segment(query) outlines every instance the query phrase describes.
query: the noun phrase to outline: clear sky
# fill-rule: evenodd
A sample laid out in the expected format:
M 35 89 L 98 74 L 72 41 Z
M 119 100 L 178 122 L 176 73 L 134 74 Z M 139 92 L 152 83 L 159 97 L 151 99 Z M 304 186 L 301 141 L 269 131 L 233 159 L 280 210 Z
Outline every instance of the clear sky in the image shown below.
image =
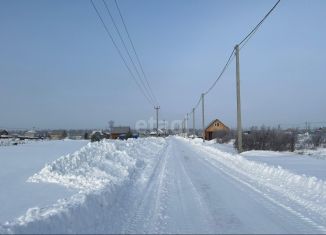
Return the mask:
M 117 125 L 134 125 L 137 120 L 146 120 L 155 115 L 155 111 L 142 95 L 128 73 L 106 33 L 89 1 L 65 0 L 48 1 L 42 0 L 17 1 L 13 0 L 0 0 L 0 128 L 105 128 L 109 120 L 114 120 Z M 161 108 L 161 118 L 169 121 L 182 118 L 196 103 L 201 93 L 208 89 L 219 73 L 233 48 L 259 21 L 274 4 L 275 0 L 231 0 L 226 1 L 210 0 L 183 1 L 163 0 L 158 1 L 142 0 L 120 0 L 119 5 L 154 92 L 158 98 Z M 326 68 L 325 63 L 326 45 L 326 0 L 282 0 L 276 9 L 264 23 L 260 29 L 241 52 L 242 117 L 244 126 L 261 125 L 293 124 L 308 121 L 326 121 Z M 206 98 L 206 123 L 217 117 L 231 127 L 236 125 L 235 66 L 234 60 L 221 80 Z M 94 0 L 112 31 L 109 19 L 105 14 L 103 3 L 99 0 Z M 117 21 L 119 20 L 113 0 L 106 0 Z M 201 126 L 199 109 L 196 113 L 196 126 Z

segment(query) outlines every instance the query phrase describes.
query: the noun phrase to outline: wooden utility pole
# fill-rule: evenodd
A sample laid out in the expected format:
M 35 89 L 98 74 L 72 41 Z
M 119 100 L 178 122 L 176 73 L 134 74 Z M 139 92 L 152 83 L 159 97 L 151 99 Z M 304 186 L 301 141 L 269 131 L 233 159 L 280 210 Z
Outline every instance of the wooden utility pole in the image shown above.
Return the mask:
M 195 137 L 195 109 L 194 107 L 192 111 L 193 117 L 192 116 L 193 121 L 193 140 Z
M 242 147 L 242 132 L 241 113 L 241 108 L 240 89 L 240 70 L 239 51 L 239 45 L 237 45 L 235 46 L 236 64 L 236 85 L 237 103 L 237 128 L 238 146 L 238 151 L 240 154 L 243 150 Z
M 189 128 L 188 127 L 188 123 L 189 115 L 187 112 L 186 119 L 186 137 L 188 137 Z
M 203 142 L 205 142 L 205 129 L 204 114 L 204 94 L 203 92 L 201 97 L 202 103 L 202 132 Z
M 158 111 L 160 108 L 160 106 L 157 106 L 153 108 L 156 109 L 156 132 L 157 138 L 159 136 L 158 125 Z

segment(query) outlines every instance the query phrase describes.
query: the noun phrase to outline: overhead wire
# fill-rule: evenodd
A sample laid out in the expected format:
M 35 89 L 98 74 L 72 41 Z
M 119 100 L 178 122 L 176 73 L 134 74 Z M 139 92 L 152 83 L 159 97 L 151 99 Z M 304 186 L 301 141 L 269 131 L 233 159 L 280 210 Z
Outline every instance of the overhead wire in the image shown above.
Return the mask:
M 274 5 L 263 18 L 247 35 L 237 44 L 242 47 L 243 47 L 257 31 L 262 24 L 267 18 L 280 2 L 282 0 L 278 0 Z
M 130 54 L 129 50 L 122 35 L 110 10 L 108 5 L 105 0 L 102 0 L 103 3 L 110 18 L 116 32 L 120 40 L 127 55 L 140 81 L 140 82 L 142 85 L 148 96 L 149 96 L 153 103 L 156 103 L 151 93 L 143 80 L 142 76 L 141 76 L 135 63 L 134 60 Z
M 227 61 L 222 70 L 217 78 L 211 86 L 206 92 L 204 92 L 205 95 L 209 93 L 215 86 L 222 76 L 226 70 L 230 63 L 232 58 L 234 55 L 234 53 L 235 49 L 233 49 Z
M 121 12 L 120 8 L 117 2 L 117 0 L 114 0 L 115 4 L 122 22 L 128 38 L 131 45 L 137 61 L 143 75 L 145 79 L 147 85 L 150 91 L 156 102 L 157 104 L 158 102 L 158 101 L 151 87 L 146 74 L 143 67 L 137 52 L 135 48 L 134 44 L 132 40 L 128 29 L 123 16 Z
M 240 48 L 239 47 L 240 51 L 248 42 L 257 31 L 262 24 L 276 7 L 279 4 L 281 0 L 278 0 L 274 5 L 267 13 L 262 19 L 246 36 L 237 44 Z M 213 89 L 224 73 L 230 64 L 235 54 L 235 48 L 234 48 L 231 53 L 225 65 L 217 78 L 214 82 L 209 88 L 207 91 L 202 94 L 206 95 Z M 201 96 L 200 98 L 196 105 L 195 106 L 195 110 L 198 107 L 202 98 Z
M 131 70 L 127 62 L 118 46 L 109 30 L 102 17 L 95 5 L 93 1 L 94 0 L 90 0 L 91 3 L 105 30 L 107 34 L 111 40 L 114 46 L 123 62 L 123 63 L 131 76 L 143 95 L 146 99 L 151 105 L 155 105 L 152 100 L 148 97 L 142 87 L 137 80 L 135 76 Z

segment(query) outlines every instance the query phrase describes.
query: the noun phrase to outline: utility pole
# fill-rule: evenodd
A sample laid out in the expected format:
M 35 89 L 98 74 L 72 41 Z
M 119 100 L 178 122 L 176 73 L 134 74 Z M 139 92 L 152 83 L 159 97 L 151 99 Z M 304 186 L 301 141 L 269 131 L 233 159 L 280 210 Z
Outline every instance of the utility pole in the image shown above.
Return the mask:
M 201 97 L 202 103 L 202 132 L 203 142 L 205 142 L 205 129 L 204 114 L 204 94 L 203 92 Z
M 184 138 L 185 134 L 185 119 L 183 119 L 182 126 L 182 135 Z
M 239 51 L 239 45 L 237 45 L 235 46 L 236 64 L 236 85 L 237 103 L 237 127 L 238 145 L 238 152 L 240 153 L 243 151 L 242 146 L 242 133 L 241 114 L 241 109 L 240 90 L 240 70 Z
M 166 136 L 166 130 L 165 119 L 163 119 L 164 131 L 164 136 Z
M 193 108 L 192 113 L 193 115 L 193 119 L 192 117 L 193 121 L 193 140 L 195 137 L 195 108 Z
M 188 125 L 188 121 L 189 115 L 187 112 L 186 117 L 186 137 L 188 137 L 188 131 L 189 133 Z
M 156 109 L 156 130 L 157 138 L 159 134 L 158 129 L 158 111 L 160 108 L 160 106 L 155 106 L 154 109 Z

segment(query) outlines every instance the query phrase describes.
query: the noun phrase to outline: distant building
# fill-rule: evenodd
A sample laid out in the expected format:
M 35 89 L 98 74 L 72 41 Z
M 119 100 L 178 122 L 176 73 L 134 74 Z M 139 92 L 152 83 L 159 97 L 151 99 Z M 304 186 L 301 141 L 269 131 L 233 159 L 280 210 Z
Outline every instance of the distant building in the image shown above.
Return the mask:
M 105 134 L 101 131 L 93 131 L 90 136 L 90 138 L 92 142 L 99 141 L 105 138 Z
M 67 132 L 64 130 L 53 130 L 55 131 L 50 131 L 48 134 L 50 139 L 55 140 L 59 140 L 63 139 L 67 137 Z
M 70 139 L 76 140 L 80 140 L 85 138 L 85 133 L 88 133 L 84 131 L 86 130 L 68 130 L 67 133 L 67 137 Z M 87 135 L 86 137 L 88 137 Z
M 150 136 L 157 136 L 158 133 L 158 136 L 163 136 L 165 134 L 163 130 L 159 129 L 158 128 L 158 132 L 155 130 L 157 129 L 154 130 L 150 132 Z
M 0 130 L 0 136 L 3 136 L 1 135 L 5 136 L 9 135 L 8 131 L 4 130 Z
M 38 136 L 36 131 L 34 130 L 30 130 L 26 132 L 25 132 L 24 136 L 28 138 L 37 138 Z
M 111 139 L 118 139 L 118 138 L 123 136 L 124 135 L 128 135 L 126 134 L 131 133 L 131 131 L 130 127 L 112 127 L 111 130 Z
M 205 140 L 211 140 L 216 138 L 220 138 L 224 136 L 228 133 L 229 133 L 230 129 L 224 124 L 220 121 L 221 120 L 216 119 L 209 124 L 205 130 Z

